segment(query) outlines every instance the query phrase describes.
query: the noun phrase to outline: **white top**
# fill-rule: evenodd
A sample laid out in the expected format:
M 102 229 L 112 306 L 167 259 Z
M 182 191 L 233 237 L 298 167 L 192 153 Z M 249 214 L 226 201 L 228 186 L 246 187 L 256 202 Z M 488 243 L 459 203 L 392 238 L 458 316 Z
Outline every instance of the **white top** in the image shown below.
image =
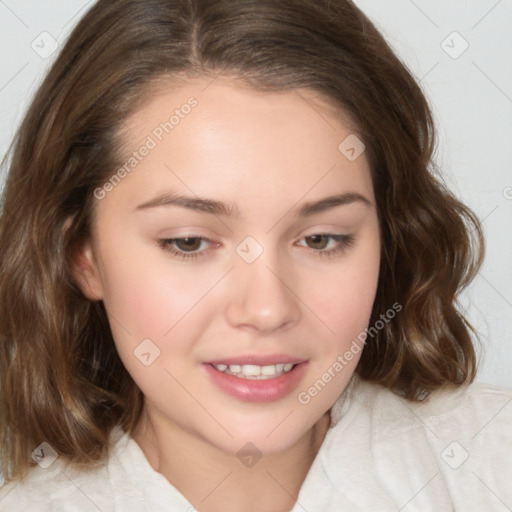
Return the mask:
M 333 408 L 331 426 L 303 484 L 293 512 L 323 512 L 368 511 L 383 512 L 506 511 L 512 511 L 512 391 L 478 383 L 451 391 L 438 392 L 422 403 L 412 403 L 377 385 L 354 379 Z M 81 472 L 61 464 L 59 459 L 46 469 L 36 466 L 22 482 L 14 482 L 0 488 L 0 512 L 194 512 L 194 508 L 162 475 L 152 469 L 137 443 L 118 429 L 112 454 L 107 463 L 87 472 Z

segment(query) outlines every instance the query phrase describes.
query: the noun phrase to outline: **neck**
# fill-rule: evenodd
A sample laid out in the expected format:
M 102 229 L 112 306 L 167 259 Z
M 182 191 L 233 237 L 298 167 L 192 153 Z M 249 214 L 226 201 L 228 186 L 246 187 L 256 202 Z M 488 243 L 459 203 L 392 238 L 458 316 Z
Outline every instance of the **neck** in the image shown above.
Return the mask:
M 223 451 L 175 425 L 165 429 L 157 427 L 158 422 L 152 421 L 152 416 L 146 405 L 142 419 L 133 436 L 141 448 L 153 469 L 162 474 L 199 512 L 249 512 L 267 510 L 278 512 L 289 512 L 297 500 L 300 489 L 327 433 L 330 423 L 329 411 L 292 446 L 280 453 L 265 454 L 255 463 L 250 457 L 243 460 L 232 454 Z

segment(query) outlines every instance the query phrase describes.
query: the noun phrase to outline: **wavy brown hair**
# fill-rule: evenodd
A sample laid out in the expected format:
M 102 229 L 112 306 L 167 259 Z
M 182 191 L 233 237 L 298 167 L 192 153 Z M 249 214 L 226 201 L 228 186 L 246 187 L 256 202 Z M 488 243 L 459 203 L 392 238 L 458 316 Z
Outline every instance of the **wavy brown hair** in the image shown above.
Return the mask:
M 6 480 L 21 478 L 31 466 L 31 452 L 44 440 L 73 463 L 92 464 L 108 455 L 108 436 L 117 424 L 131 434 L 140 418 L 144 397 L 118 358 L 103 302 L 87 300 L 72 276 L 72 251 L 90 235 L 90 221 L 95 205 L 94 191 L 122 164 L 120 135 L 123 121 L 151 96 L 152 87 L 176 76 L 230 75 L 261 91 L 311 90 L 350 117 L 365 144 L 373 179 L 382 236 L 380 280 L 371 320 L 372 324 L 395 302 L 403 308 L 366 346 L 356 371 L 362 378 L 377 382 L 412 400 L 419 400 L 446 383 L 460 385 L 473 381 L 476 367 L 471 328 L 457 306 L 457 294 L 473 279 L 484 255 L 482 234 L 477 217 L 445 188 L 432 161 L 436 137 L 430 108 L 419 86 L 367 17 L 350 0 L 99 0 L 76 26 L 35 96 L 3 164 L 8 168 L 0 219 L 0 440 L 2 471 Z

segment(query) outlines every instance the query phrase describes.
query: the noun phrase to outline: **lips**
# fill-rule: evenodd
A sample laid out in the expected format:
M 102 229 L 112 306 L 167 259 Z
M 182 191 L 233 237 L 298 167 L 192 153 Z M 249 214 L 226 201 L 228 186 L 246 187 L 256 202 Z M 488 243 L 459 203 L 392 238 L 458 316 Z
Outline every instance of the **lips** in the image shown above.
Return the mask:
M 214 368 L 223 373 L 230 375 L 235 375 L 240 378 L 266 379 L 275 378 L 292 370 L 294 366 L 291 362 L 285 364 L 281 363 L 276 365 L 259 366 L 255 365 L 229 365 L 221 364 L 213 365 Z
M 302 363 L 306 361 L 306 359 L 296 357 L 284 354 L 276 354 L 262 355 L 253 354 L 249 355 L 219 359 L 218 359 L 205 362 L 208 364 L 214 365 L 224 364 L 228 366 L 233 365 L 239 365 L 241 366 L 246 365 L 265 366 L 290 363 L 294 365 Z
M 290 395 L 304 377 L 308 364 L 307 360 L 283 354 L 266 355 L 252 355 L 228 358 L 211 361 L 202 365 L 211 380 L 220 391 L 245 402 L 269 402 L 278 400 Z M 239 373 L 233 375 L 217 369 L 219 365 L 222 369 L 224 366 L 233 367 L 256 366 L 267 367 L 274 365 L 292 365 L 291 369 L 284 373 L 279 373 L 274 376 L 248 377 Z

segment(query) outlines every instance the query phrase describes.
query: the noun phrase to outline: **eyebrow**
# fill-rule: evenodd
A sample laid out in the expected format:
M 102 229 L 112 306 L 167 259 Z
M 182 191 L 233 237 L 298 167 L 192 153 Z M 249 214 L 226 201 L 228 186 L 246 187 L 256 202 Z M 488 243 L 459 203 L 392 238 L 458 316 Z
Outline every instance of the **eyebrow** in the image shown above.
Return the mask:
M 238 217 L 240 213 L 236 205 L 222 202 L 210 199 L 182 195 L 170 192 L 172 193 L 165 193 L 139 205 L 135 209 L 135 211 L 142 211 L 158 207 L 169 207 L 176 206 L 192 210 L 220 216 L 233 217 Z M 299 209 L 296 215 L 300 217 L 310 216 L 336 207 L 356 203 L 360 203 L 370 207 L 373 204 L 367 198 L 360 194 L 355 192 L 346 192 L 303 204 Z
M 232 217 L 239 217 L 239 209 L 234 205 L 229 205 L 219 201 L 203 198 L 182 195 L 169 192 L 171 193 L 165 193 L 137 206 L 135 210 L 145 210 L 158 207 L 167 206 L 176 206 L 196 211 L 217 215 Z
M 363 205 L 370 206 L 372 205 L 371 201 L 359 193 L 353 192 L 348 192 L 346 193 L 330 196 L 317 201 L 305 203 L 299 210 L 297 215 L 301 217 L 316 214 L 335 207 L 356 203 L 362 203 Z

